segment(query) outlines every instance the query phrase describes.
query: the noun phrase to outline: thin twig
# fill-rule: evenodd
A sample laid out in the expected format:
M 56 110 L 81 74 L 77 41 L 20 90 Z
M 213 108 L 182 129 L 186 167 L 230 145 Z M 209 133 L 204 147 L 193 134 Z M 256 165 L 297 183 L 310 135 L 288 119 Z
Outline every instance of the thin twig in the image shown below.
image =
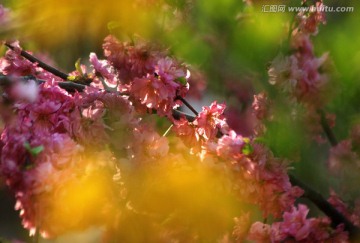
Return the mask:
M 173 126 L 173 124 L 171 124 L 167 130 L 166 130 L 162 136 L 164 137 L 167 136 L 167 135 L 170 131 Z
M 198 113 L 191 104 L 187 102 L 184 98 L 180 96 L 176 96 L 175 100 L 176 99 L 182 101 L 185 105 L 186 106 L 197 116 L 198 116 Z

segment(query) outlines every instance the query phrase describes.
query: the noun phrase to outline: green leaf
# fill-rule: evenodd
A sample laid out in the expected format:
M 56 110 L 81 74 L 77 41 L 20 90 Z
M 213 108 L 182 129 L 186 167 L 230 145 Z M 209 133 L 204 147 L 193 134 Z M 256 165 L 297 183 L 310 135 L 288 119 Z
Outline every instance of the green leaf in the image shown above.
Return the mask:
M 242 149 L 242 153 L 246 155 L 249 155 L 253 152 L 253 148 L 250 144 L 246 143 Z
M 23 144 L 26 150 L 30 150 L 31 148 L 30 144 L 28 143 L 30 142 L 25 141 L 27 142 L 23 142 L 25 143 Z
M 44 149 L 43 145 L 37 146 L 32 148 L 29 143 L 30 142 L 25 141 L 27 142 L 24 142 L 24 146 L 25 148 L 31 155 L 36 156 L 44 150 Z
M 75 63 L 76 72 L 77 70 L 82 77 L 84 74 L 81 68 L 81 58 L 79 58 Z
M 38 155 L 40 153 L 44 150 L 44 148 L 41 144 L 40 146 L 35 147 L 31 149 L 31 153 L 34 155 Z
M 69 81 L 75 81 L 77 77 L 75 76 L 69 75 L 67 79 Z
M 183 85 L 186 85 L 187 83 L 187 81 L 185 77 L 180 77 L 176 79 L 175 78 L 175 82 L 179 83 Z

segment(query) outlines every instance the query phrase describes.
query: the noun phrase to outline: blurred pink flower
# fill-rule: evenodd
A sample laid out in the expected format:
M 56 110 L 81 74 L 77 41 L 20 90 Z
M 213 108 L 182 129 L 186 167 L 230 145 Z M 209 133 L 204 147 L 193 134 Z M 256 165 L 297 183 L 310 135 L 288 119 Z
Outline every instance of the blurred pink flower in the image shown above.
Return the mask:
M 38 85 L 34 80 L 28 80 L 25 82 L 23 82 L 19 80 L 19 81 L 14 84 L 11 88 L 10 94 L 12 98 L 16 100 L 20 100 L 31 103 L 35 101 L 37 98 L 39 90 Z
M 270 102 L 265 92 L 263 92 L 256 95 L 254 95 L 254 100 L 252 104 L 253 111 L 257 119 L 261 120 L 269 118 L 269 110 Z
M 197 128 L 197 133 L 201 136 L 207 140 L 209 140 L 215 138 L 218 132 L 221 132 L 225 134 L 228 130 L 229 129 L 224 116 L 223 114 L 225 109 L 225 104 L 218 104 L 215 100 L 209 107 L 207 106 L 203 107 L 203 109 L 198 115 L 193 123 Z
M 299 204 L 297 210 L 294 206 L 291 211 L 292 212 L 285 212 L 283 216 L 284 219 L 282 227 L 284 228 L 285 232 L 292 236 L 298 241 L 302 240 L 306 238 L 307 238 L 310 233 L 312 226 L 311 222 L 306 219 L 309 210 L 305 205 L 301 204 Z
M 247 238 L 249 239 L 247 240 L 251 240 L 255 242 L 260 243 L 271 242 L 270 235 L 271 231 L 271 227 L 269 225 L 261 223 L 262 222 L 256 222 L 252 224 Z

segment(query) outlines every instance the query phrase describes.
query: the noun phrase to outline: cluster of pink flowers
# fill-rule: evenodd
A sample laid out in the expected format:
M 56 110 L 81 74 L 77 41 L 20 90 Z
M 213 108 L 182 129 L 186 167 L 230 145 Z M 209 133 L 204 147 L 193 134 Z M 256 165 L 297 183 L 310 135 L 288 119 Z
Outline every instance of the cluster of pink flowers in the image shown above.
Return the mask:
M 283 221 L 274 223 L 270 225 L 259 222 L 254 223 L 251 227 L 249 231 L 248 239 L 257 242 L 329 242 L 348 242 L 348 234 L 343 231 L 343 226 L 339 226 L 335 229 L 332 229 L 330 225 L 331 221 L 327 218 L 306 218 L 309 210 L 305 205 L 299 204 L 297 208 L 295 207 L 283 214 Z
M 6 89 L 7 98 L 13 103 L 14 115 L 5 114 L 7 123 L 1 137 L 2 144 L 0 170 L 8 185 L 14 192 L 17 200 L 16 209 L 20 211 L 24 228 L 29 229 L 32 236 L 37 230 L 45 237 L 58 235 L 71 229 L 75 229 L 86 225 L 106 223 L 102 215 L 96 220 L 91 220 L 79 210 L 78 220 L 71 223 L 55 220 L 57 214 L 53 212 L 55 202 L 62 197 L 66 197 L 69 185 L 75 185 L 87 180 L 95 171 L 110 170 L 109 182 L 116 171 L 112 161 L 113 156 L 108 149 L 109 145 L 121 154 L 122 161 L 127 160 L 131 164 L 135 165 L 156 160 L 167 155 L 169 149 L 167 139 L 158 135 L 152 127 L 142 122 L 128 98 L 117 94 L 104 92 L 95 87 L 87 87 L 83 93 L 69 93 L 58 86 L 59 79 L 21 57 L 18 46 L 15 51 L 8 51 L 1 61 L 0 72 L 7 75 L 12 81 L 13 85 Z M 94 67 L 94 73 L 100 72 L 105 79 L 112 79 L 112 68 L 108 69 L 107 63 L 100 63 L 92 53 L 91 57 Z M 46 81 L 38 87 L 34 80 L 23 81 L 21 76 L 31 75 Z M 104 214 L 104 208 L 113 202 L 104 198 L 107 202 L 97 208 L 98 214 Z M 105 124 L 104 119 L 110 121 Z
M 257 95 L 254 95 L 254 101 L 252 105 L 253 110 L 256 117 L 259 120 L 269 119 L 270 117 L 270 102 L 266 93 L 264 92 L 261 93 Z
M 45 71 L 40 67 L 36 64 L 32 63 L 24 58 L 20 54 L 22 50 L 20 46 L 18 40 L 8 44 L 14 47 L 14 50 L 8 50 L 3 58 L 0 59 L 0 72 L 5 75 L 12 76 L 31 76 L 35 77 L 39 79 L 49 80 L 53 79 L 58 81 L 62 80 L 51 73 Z M 31 52 L 28 53 L 31 54 Z
M 360 194 L 358 188 L 357 189 L 358 174 L 360 171 L 360 160 L 358 152 L 355 149 L 357 145 L 356 140 L 353 140 L 353 136 L 348 139 L 340 141 L 337 145 L 331 148 L 329 152 L 328 163 L 328 167 L 330 174 L 336 176 L 339 180 L 334 189 L 340 194 L 341 198 L 348 200 L 355 201 L 360 199 Z M 334 195 L 334 192 L 330 193 Z
M 104 67 L 110 63 L 114 70 L 110 73 L 116 72 L 117 76 L 117 80 L 120 80 L 120 88 L 126 86 L 131 100 L 137 109 L 145 111 L 155 109 L 160 116 L 167 116 L 171 118 L 172 110 L 182 103 L 175 98 L 185 96 L 189 87 L 187 80 L 190 75 L 186 67 L 173 58 L 166 55 L 166 52 L 157 50 L 149 44 L 141 41 L 134 43 L 121 43 L 113 36 L 108 36 L 103 44 L 104 54 L 107 60 L 106 63 L 101 63 L 92 55 L 91 60 L 97 72 L 106 78 L 109 76 L 109 71 Z M 119 90 L 124 91 L 125 89 Z
M 276 85 L 278 86 L 292 97 L 298 101 L 314 105 L 322 104 L 324 97 L 321 97 L 321 91 L 323 91 L 328 80 L 327 74 L 321 71 L 324 67 L 328 58 L 328 53 L 323 54 L 320 58 L 316 57 L 313 50 L 313 45 L 309 37 L 316 34 L 319 23 L 325 23 L 325 19 L 324 12 L 320 12 L 320 8 L 316 8 L 317 10 L 309 13 L 299 12 L 296 18 L 296 27 L 292 31 L 290 42 L 292 50 L 292 55 L 288 56 L 278 55 L 272 62 L 268 71 L 270 84 Z M 322 5 L 322 1 L 317 1 L 315 5 L 320 7 Z
M 360 200 L 358 199 L 357 199 L 352 207 L 350 207 L 336 194 L 334 190 L 330 190 L 330 197 L 328 198 L 328 202 L 332 205 L 341 213 L 348 219 L 356 226 L 360 226 Z
M 1 171 L 6 180 L 7 185 L 14 191 L 17 201 L 16 209 L 21 210 L 21 215 L 24 227 L 30 230 L 31 235 L 39 228 L 44 232 L 53 232 L 52 225 L 46 218 L 40 217 L 42 210 L 48 210 L 50 201 L 59 185 L 59 180 L 65 182 L 72 179 L 72 169 L 80 164 L 83 151 L 83 147 L 75 142 L 65 128 L 70 122 L 68 114 L 76 107 L 70 95 L 66 92 L 50 82 L 40 86 L 38 95 L 35 101 L 31 103 L 27 102 L 16 102 L 14 105 L 16 110 L 16 114 L 7 124 L 2 134 Z
M 185 140 L 185 144 L 190 147 L 196 151 L 200 149 L 202 145 L 213 140 L 219 134 L 225 134 L 228 132 L 229 128 L 225 120 L 223 113 L 225 109 L 225 104 L 219 104 L 215 101 L 208 107 L 203 107 L 203 111 L 198 114 L 193 122 L 189 122 L 184 116 L 179 121 L 172 119 L 175 125 L 173 130 L 177 133 L 177 135 Z
M 280 216 L 282 212 L 290 207 L 294 204 L 295 199 L 302 195 L 302 190 L 297 187 L 292 187 L 287 174 L 287 163 L 274 157 L 265 147 L 255 143 L 248 138 L 238 135 L 235 131 L 230 130 L 223 115 L 225 105 L 220 105 L 215 102 L 209 107 L 204 107 L 202 112 L 200 112 L 193 122 L 189 122 L 184 119 L 178 121 L 174 121 L 175 126 L 174 130 L 179 137 L 183 138 L 184 143 L 190 147 L 194 153 L 198 153 L 202 160 L 207 160 L 209 157 L 213 159 L 213 163 L 217 164 L 225 162 L 227 169 L 230 170 L 233 178 L 233 191 L 243 201 L 259 205 L 261 208 L 265 217 L 272 213 L 276 218 Z

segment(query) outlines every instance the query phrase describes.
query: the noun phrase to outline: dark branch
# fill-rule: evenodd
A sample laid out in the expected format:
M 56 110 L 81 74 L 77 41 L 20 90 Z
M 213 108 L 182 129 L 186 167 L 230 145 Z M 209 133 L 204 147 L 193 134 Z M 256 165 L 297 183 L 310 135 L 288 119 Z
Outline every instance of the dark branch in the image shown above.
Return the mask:
M 64 73 L 57 69 L 43 62 L 32 55 L 22 50 L 21 51 L 21 56 L 22 56 L 28 60 L 33 63 L 37 63 L 39 67 L 40 67 L 47 71 L 64 80 L 67 80 L 68 78 L 68 74 Z M 15 50 L 15 48 L 11 45 L 9 43 L 5 43 L 5 47 L 6 46 L 12 50 Z
M 360 229 L 352 224 L 348 219 L 339 212 L 325 199 L 324 199 L 322 195 L 314 190 L 310 187 L 302 182 L 298 179 L 292 175 L 289 175 L 290 180 L 292 184 L 301 188 L 305 191 L 303 197 L 308 199 L 316 205 L 323 212 L 331 219 L 332 223 L 331 223 L 334 228 L 340 224 L 344 224 L 345 230 L 349 232 L 350 238 L 358 237 L 360 234 Z
M 331 145 L 331 146 L 335 146 L 339 143 L 338 142 L 335 136 L 326 119 L 325 112 L 323 110 L 319 109 L 317 111 L 320 116 L 320 122 L 324 132 L 326 135 Z
M 186 107 L 188 107 L 197 117 L 198 113 L 191 104 L 187 102 L 184 98 L 180 96 L 176 96 L 176 98 L 174 99 L 180 100 L 184 103 Z
M 45 80 L 36 79 L 36 78 L 30 76 L 24 77 L 10 77 L 2 75 L 0 75 L 0 86 L 4 86 L 11 85 L 13 79 L 20 79 L 20 80 L 25 82 L 29 80 L 33 80 L 37 82 L 39 84 L 45 83 Z M 59 82 L 56 84 L 60 85 L 58 86 L 69 92 L 76 92 L 74 91 L 82 92 L 86 87 L 85 85 L 72 82 L 68 81 L 63 81 L 65 82 Z
M 184 117 L 190 122 L 194 121 L 195 119 L 195 117 L 184 112 L 177 110 L 173 110 L 173 111 L 172 115 L 174 119 L 178 120 L 182 117 Z

